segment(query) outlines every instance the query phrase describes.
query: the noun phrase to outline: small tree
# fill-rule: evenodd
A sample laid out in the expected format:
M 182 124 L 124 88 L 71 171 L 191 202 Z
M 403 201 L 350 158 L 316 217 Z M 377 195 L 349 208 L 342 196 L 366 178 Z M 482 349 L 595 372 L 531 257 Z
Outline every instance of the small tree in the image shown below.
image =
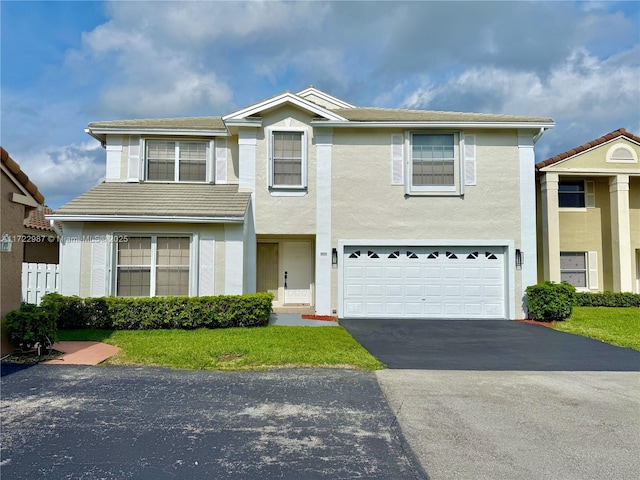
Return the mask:
M 526 292 L 528 304 L 528 316 L 532 319 L 546 321 L 561 321 L 571 316 L 575 293 L 575 287 L 567 282 L 556 283 L 548 281 L 527 287 Z

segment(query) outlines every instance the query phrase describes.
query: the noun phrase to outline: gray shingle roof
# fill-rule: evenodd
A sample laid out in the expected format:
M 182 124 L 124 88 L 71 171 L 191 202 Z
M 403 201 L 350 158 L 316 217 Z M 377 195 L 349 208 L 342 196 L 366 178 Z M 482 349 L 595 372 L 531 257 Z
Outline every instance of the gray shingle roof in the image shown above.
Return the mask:
M 238 185 L 224 185 L 173 183 L 114 183 L 103 183 L 83 194 L 56 210 L 55 215 L 101 215 L 183 217 L 208 217 L 240 219 L 244 216 L 250 199 L 250 193 L 238 192 Z
M 518 116 L 510 115 L 475 113 L 449 112 L 422 110 L 410 110 L 375 108 L 359 108 L 335 109 L 335 113 L 351 121 L 370 122 L 378 122 L 382 121 L 395 122 L 487 122 L 512 122 L 551 123 L 554 121 L 550 118 Z
M 117 129 L 164 129 L 207 130 L 224 130 L 226 127 L 221 117 L 209 116 L 207 117 L 190 117 L 168 118 L 144 119 L 123 120 L 92 122 L 88 125 L 90 129 L 112 128 Z

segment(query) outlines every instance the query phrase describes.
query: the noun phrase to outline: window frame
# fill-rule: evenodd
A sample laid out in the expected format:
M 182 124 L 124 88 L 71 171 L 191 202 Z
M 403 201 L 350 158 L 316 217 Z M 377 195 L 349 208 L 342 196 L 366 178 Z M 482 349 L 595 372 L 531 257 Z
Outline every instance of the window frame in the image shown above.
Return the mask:
M 567 273 L 582 273 L 583 269 L 562 269 L 562 260 L 563 254 L 576 255 L 580 255 L 584 258 L 584 286 L 575 286 L 576 290 L 583 291 L 587 291 L 590 289 L 589 278 L 590 270 L 588 252 L 584 251 L 560 251 L 560 278 L 563 282 L 562 276 L 563 272 Z
M 142 165 L 142 170 L 144 181 L 152 183 L 195 183 L 199 184 L 210 183 L 214 183 L 214 164 L 215 140 L 211 139 L 199 138 L 153 137 L 147 137 L 141 139 L 144 158 Z M 174 178 L 171 180 L 158 180 L 149 178 L 149 156 L 148 147 L 150 142 L 170 142 L 174 143 Z M 205 144 L 205 180 L 180 180 L 180 143 L 201 143 Z
M 462 147 L 461 143 L 463 136 L 461 132 L 449 130 L 410 130 L 405 133 L 406 166 L 405 171 L 405 193 L 409 195 L 444 195 L 461 195 L 462 161 Z M 414 161 L 413 156 L 413 147 L 414 143 L 413 138 L 417 135 L 429 135 L 433 136 L 442 135 L 452 136 L 453 140 L 453 185 L 414 185 L 413 180 Z
M 132 297 L 122 296 L 124 298 L 151 298 L 157 296 L 157 277 L 158 267 L 162 268 L 167 266 L 158 264 L 158 248 L 157 239 L 169 237 L 172 238 L 188 238 L 189 242 L 188 271 L 188 281 L 187 296 L 192 296 L 198 283 L 197 278 L 198 269 L 195 261 L 196 257 L 195 247 L 198 243 L 196 234 L 188 232 L 128 232 L 113 234 L 120 237 L 136 238 L 140 237 L 145 238 L 150 238 L 151 242 L 150 279 L 149 296 Z M 118 289 L 119 267 L 128 265 L 120 265 L 118 259 L 119 247 L 120 243 L 114 242 L 113 251 L 111 289 L 113 295 L 118 297 Z
M 308 143 L 309 133 L 307 128 L 301 127 L 272 127 L 268 129 L 268 141 L 267 180 L 268 188 L 270 192 L 280 193 L 284 194 L 288 193 L 295 194 L 305 194 L 308 188 Z M 274 151 L 275 146 L 274 135 L 278 133 L 301 133 L 301 183 L 298 185 L 285 185 L 275 184 L 274 179 L 274 162 L 275 158 Z

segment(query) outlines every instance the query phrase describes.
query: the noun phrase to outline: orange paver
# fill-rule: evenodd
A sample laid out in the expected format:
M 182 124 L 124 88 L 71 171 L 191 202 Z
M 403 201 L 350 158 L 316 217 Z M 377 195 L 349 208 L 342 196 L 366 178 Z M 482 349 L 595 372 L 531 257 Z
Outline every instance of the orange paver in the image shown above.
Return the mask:
M 119 352 L 121 348 L 99 342 L 83 341 L 63 341 L 54 343 L 53 348 L 65 354 L 55 359 L 42 362 L 44 364 L 88 365 L 96 365 Z

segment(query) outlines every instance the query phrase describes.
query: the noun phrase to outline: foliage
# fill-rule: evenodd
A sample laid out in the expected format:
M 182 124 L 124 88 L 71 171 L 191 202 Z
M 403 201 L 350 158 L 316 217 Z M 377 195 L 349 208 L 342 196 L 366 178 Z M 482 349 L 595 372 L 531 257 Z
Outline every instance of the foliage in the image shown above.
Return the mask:
M 625 292 L 614 292 L 607 291 L 598 293 L 584 292 L 578 292 L 575 296 L 575 306 L 611 307 L 640 307 L 640 294 L 637 294 Z
M 575 292 L 575 287 L 567 282 L 556 283 L 548 281 L 527 287 L 526 291 L 528 306 L 528 312 L 529 318 L 545 321 L 557 321 L 567 319 L 571 314 L 574 301 Z
M 574 307 L 571 317 L 563 322 L 556 323 L 553 327 L 559 330 L 596 339 L 619 346 L 640 350 L 640 309 L 633 307 L 620 308 L 616 307 Z
M 47 345 L 49 341 L 53 343 L 57 338 L 56 318 L 54 314 L 50 309 L 30 304 L 22 304 L 19 309 L 8 313 L 6 317 L 5 324 L 8 339 L 13 345 L 31 348 L 38 342 L 42 345 Z
M 56 294 L 47 294 L 42 301 L 42 307 L 55 313 L 58 327 L 62 329 L 75 329 L 80 328 L 130 330 L 174 329 L 219 328 L 262 326 L 267 325 L 272 309 L 273 295 L 268 293 L 232 296 L 176 297 L 131 298 L 125 297 L 109 297 L 91 298 L 69 297 Z
M 151 365 L 185 369 L 239 370 L 287 367 L 314 367 L 355 368 L 373 370 L 383 368 L 382 364 L 372 356 L 341 327 L 295 327 L 271 325 L 263 328 L 245 328 L 178 330 L 169 329 L 138 331 L 106 330 L 60 330 L 60 336 L 65 340 L 76 340 L 99 341 L 120 347 L 121 351 L 105 363 L 114 365 Z

